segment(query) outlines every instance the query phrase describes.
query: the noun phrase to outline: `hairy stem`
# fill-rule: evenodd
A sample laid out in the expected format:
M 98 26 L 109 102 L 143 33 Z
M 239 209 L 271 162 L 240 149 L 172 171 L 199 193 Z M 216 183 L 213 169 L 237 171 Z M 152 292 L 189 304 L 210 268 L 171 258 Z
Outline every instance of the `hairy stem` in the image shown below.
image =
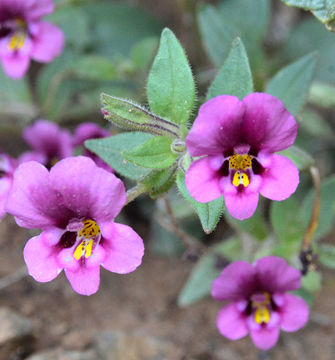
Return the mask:
M 127 191 L 127 196 L 126 205 L 133 201 L 139 196 L 146 193 L 147 192 L 147 188 L 143 185 L 141 184 L 137 184 L 136 186 L 132 188 Z

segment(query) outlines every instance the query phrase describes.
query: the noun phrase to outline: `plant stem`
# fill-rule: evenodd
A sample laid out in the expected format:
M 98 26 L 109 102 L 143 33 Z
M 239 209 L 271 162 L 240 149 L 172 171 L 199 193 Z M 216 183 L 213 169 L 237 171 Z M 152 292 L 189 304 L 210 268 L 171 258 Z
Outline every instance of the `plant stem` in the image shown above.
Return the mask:
M 127 196 L 126 205 L 133 201 L 139 196 L 147 192 L 147 188 L 143 185 L 141 184 L 137 184 L 136 186 L 132 188 L 127 191 Z

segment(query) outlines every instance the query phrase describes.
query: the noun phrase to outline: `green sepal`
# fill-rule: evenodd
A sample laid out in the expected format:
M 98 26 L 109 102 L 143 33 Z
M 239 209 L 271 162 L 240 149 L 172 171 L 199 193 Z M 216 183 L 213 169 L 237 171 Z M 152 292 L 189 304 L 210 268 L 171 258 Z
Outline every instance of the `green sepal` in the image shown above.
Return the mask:
M 102 112 L 105 118 L 106 119 L 122 129 L 136 131 L 146 132 L 157 135 L 163 135 L 175 138 L 179 136 L 180 130 L 178 125 L 157 116 L 153 114 L 143 107 L 128 100 L 104 94 L 101 94 Z
M 141 182 L 148 190 L 149 196 L 154 199 L 155 199 L 164 194 L 174 185 L 176 177 L 177 166 L 171 166 L 170 168 L 156 171 L 155 170 L 145 177 Z

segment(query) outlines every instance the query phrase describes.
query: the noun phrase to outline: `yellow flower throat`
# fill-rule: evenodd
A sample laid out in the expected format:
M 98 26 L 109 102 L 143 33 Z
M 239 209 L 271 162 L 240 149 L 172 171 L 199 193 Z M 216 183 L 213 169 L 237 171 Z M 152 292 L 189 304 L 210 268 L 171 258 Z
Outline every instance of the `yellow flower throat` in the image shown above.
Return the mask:
M 101 234 L 100 228 L 96 222 L 90 219 L 88 219 L 83 221 L 83 228 L 77 232 L 77 236 L 79 239 L 83 239 L 76 248 L 73 255 L 76 260 L 78 260 L 85 256 L 85 258 L 89 258 L 92 254 L 94 242 Z
M 250 181 L 249 177 L 245 172 L 245 170 L 251 168 L 252 164 L 252 158 L 249 154 L 241 155 L 235 153 L 235 154 L 230 157 L 229 160 L 229 168 L 232 169 L 237 170 L 234 174 L 232 183 L 236 187 L 240 186 L 238 185 L 242 185 L 245 187 L 249 186 Z

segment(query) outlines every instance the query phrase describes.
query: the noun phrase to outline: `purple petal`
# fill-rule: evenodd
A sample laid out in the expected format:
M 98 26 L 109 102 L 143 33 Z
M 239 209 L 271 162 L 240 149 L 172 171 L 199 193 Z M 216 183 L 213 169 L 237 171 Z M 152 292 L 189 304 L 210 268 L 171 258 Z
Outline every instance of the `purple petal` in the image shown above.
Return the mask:
M 212 295 L 215 299 L 220 301 L 227 300 L 233 300 L 233 301 L 245 299 L 249 299 L 254 289 L 254 285 L 255 269 L 250 263 L 243 261 L 236 261 L 224 268 L 224 269 L 218 278 L 213 282 L 212 287 Z
M 205 203 L 213 200 L 218 198 L 222 196 L 223 192 L 220 187 L 220 179 L 218 171 L 214 169 L 211 163 L 211 157 L 207 157 L 194 161 L 186 172 L 185 181 L 186 186 L 191 196 L 199 202 Z
M 88 296 L 93 294 L 97 292 L 99 288 L 100 280 L 100 265 L 94 267 L 88 268 L 84 265 L 80 266 L 77 271 L 72 271 L 65 268 L 65 274 L 71 285 L 74 291 L 82 295 Z
M 235 145 L 239 144 L 241 137 L 241 122 L 243 118 L 244 110 L 244 105 L 236 96 L 220 95 L 210 100 L 201 106 L 197 117 L 189 133 L 186 138 L 186 145 L 188 150 L 192 156 L 213 155 L 221 154 L 227 151 L 231 151 Z
M 286 109 L 280 100 L 266 93 L 253 93 L 246 96 L 242 101 L 246 109 L 243 124 L 243 130 L 246 142 L 253 148 L 257 150 L 266 150 L 269 152 L 276 152 L 285 149 L 294 143 L 297 133 L 298 125 L 294 118 Z
M 89 123 L 84 123 L 78 126 L 75 131 L 73 139 L 73 143 L 75 147 L 76 146 L 84 145 L 84 142 L 89 139 L 95 139 L 108 137 L 111 135 L 110 132 L 102 128 L 96 124 L 95 123 L 91 123 L 87 122 Z
M 261 327 L 257 330 L 251 330 L 250 333 L 253 342 L 256 347 L 263 350 L 267 350 L 274 346 L 277 342 L 278 340 L 280 331 L 278 327 L 269 328 L 265 327 Z
M 50 169 L 50 180 L 52 188 L 58 191 L 62 196 L 67 207 L 77 214 L 77 218 L 86 217 L 95 219 L 98 223 L 113 220 L 119 213 L 126 201 L 126 194 L 124 186 L 121 180 L 111 173 L 99 168 L 90 158 L 80 156 L 76 157 L 70 157 L 62 160 Z
M 301 275 L 300 271 L 296 269 L 291 266 L 283 259 L 279 257 L 273 256 L 268 256 L 260 259 L 256 261 L 255 268 L 256 266 L 257 280 L 259 285 L 259 289 L 273 293 L 286 293 L 284 292 L 295 290 L 299 288 L 301 284 Z
M 284 200 L 291 196 L 290 195 L 294 193 L 299 183 L 299 172 L 297 168 L 291 160 L 281 155 L 275 154 L 270 157 L 271 161 L 270 165 L 262 175 L 262 182 L 260 190 L 261 195 L 268 198 L 272 200 Z
M 13 185 L 9 193 L 5 207 L 6 211 L 14 216 L 19 226 L 30 228 L 39 228 L 44 229 L 51 226 L 59 226 L 70 217 L 71 213 L 64 205 L 61 198 L 49 185 L 49 174 L 46 168 L 37 162 L 27 162 L 20 165 L 15 172 L 14 177 Z
M 28 20 L 37 20 L 43 16 L 52 13 L 54 9 L 54 5 L 52 0 L 21 0 L 17 2 L 22 2 L 24 5 L 25 18 Z
M 5 209 L 5 205 L 7 198 L 8 193 L 11 188 L 12 184 L 12 178 L 10 177 L 2 177 L 4 178 L 0 178 L 0 220 L 4 217 L 6 213 Z
M 231 193 L 224 193 L 225 204 L 230 215 L 235 218 L 239 220 L 243 220 L 252 216 L 256 209 L 258 204 L 259 196 L 258 192 L 252 192 L 244 191 L 238 192 L 238 190 L 235 194 Z
M 42 282 L 47 282 L 52 280 L 57 277 L 62 268 L 60 268 L 56 260 L 56 252 L 54 247 L 49 243 L 56 243 L 60 238 L 63 230 L 57 229 L 45 231 L 38 236 L 34 237 L 29 240 L 25 246 L 24 251 L 24 259 L 28 269 L 28 273 L 37 281 Z
M 301 298 L 297 296 L 289 294 L 284 294 L 284 301 L 282 307 L 280 308 L 281 328 L 285 331 L 289 332 L 293 332 L 303 327 L 306 323 L 308 319 L 309 313 L 309 309 L 307 303 Z
M 142 239 L 139 236 L 133 229 L 126 225 L 115 223 L 108 224 L 103 224 L 101 227 L 103 241 L 100 245 L 105 249 L 106 257 L 102 265 L 106 269 L 112 272 L 123 274 L 134 271 L 141 263 L 144 252 L 144 247 Z
M 4 72 L 10 77 L 15 78 L 13 79 L 18 79 L 23 77 L 28 69 L 30 62 L 30 58 L 29 56 L 20 54 L 20 52 L 15 53 L 17 54 L 13 54 L 1 57 L 1 61 L 3 68 Z
M 38 162 L 42 164 L 46 164 L 48 161 L 48 160 L 45 153 L 40 152 L 36 151 L 30 151 L 22 153 L 18 159 L 19 164 L 30 161 L 34 161 Z
M 218 314 L 217 321 L 217 326 L 221 334 L 231 340 L 237 340 L 247 335 L 249 331 L 247 324 L 247 320 L 244 314 L 240 311 L 235 303 L 231 303 L 221 309 Z
M 39 28 L 38 31 L 34 38 L 31 56 L 34 60 L 41 62 L 49 62 L 56 57 L 60 55 L 63 49 L 64 41 L 64 36 L 61 30 L 56 26 L 50 23 L 46 22 L 41 22 L 38 24 Z

